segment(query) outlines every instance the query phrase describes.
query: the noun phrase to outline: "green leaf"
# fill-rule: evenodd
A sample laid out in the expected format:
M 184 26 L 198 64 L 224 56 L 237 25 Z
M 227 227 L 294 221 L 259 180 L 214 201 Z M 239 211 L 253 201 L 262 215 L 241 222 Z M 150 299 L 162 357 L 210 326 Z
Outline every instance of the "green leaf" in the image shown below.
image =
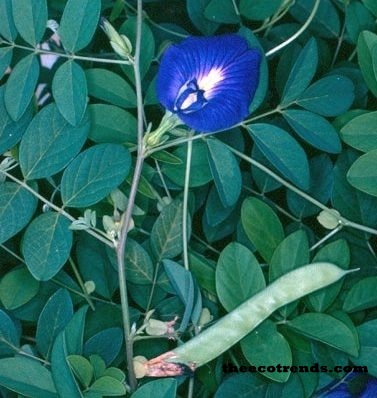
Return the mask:
M 112 258 L 109 256 L 103 243 L 100 242 L 87 234 L 80 236 L 76 249 L 76 254 L 80 272 L 84 280 L 89 281 L 93 281 L 95 285 L 95 291 L 100 295 L 109 299 L 111 298 L 118 286 L 117 274 L 113 264 L 116 264 L 116 260 L 111 261 Z M 112 254 L 115 258 L 115 255 L 112 250 Z
M 274 252 L 270 261 L 269 274 L 269 278 L 270 282 L 298 267 L 309 263 L 309 245 L 306 233 L 302 230 L 299 230 L 289 235 L 283 240 L 279 244 Z
M 127 242 L 125 252 L 125 264 L 127 276 L 127 280 L 133 283 L 138 284 L 152 284 L 154 280 L 154 269 L 153 264 L 146 250 L 140 245 L 135 241 L 131 239 L 127 239 Z
M 216 227 L 226 220 L 231 215 L 235 208 L 235 206 L 228 207 L 224 207 L 220 199 L 219 195 L 215 186 L 213 186 L 210 190 L 207 198 L 205 212 L 205 218 L 208 225 L 212 227 Z
M 155 42 L 152 30 L 150 28 L 147 23 L 143 22 L 142 24 L 141 37 L 141 52 L 142 56 L 139 63 L 140 73 L 142 78 L 146 75 L 154 58 L 155 50 Z M 119 28 L 119 33 L 123 34 L 127 36 L 135 49 L 136 44 L 137 18 L 133 16 L 128 16 L 126 22 Z M 133 67 L 130 65 L 122 67 L 128 77 L 133 83 L 135 80 Z
M 131 164 L 131 157 L 128 151 L 124 147 L 114 144 L 98 144 L 80 153 L 70 164 L 65 170 L 61 182 L 61 193 L 63 202 L 65 206 L 74 207 L 87 207 L 96 203 L 105 197 L 121 183 L 129 173 Z
M 310 185 L 310 177 L 308 161 L 307 157 L 304 151 L 297 141 L 288 133 L 280 128 L 270 124 L 261 123 L 249 125 L 248 129 L 255 143 L 267 159 L 287 178 L 302 189 L 307 190 Z
M 190 251 L 188 254 L 189 259 L 190 269 L 201 288 L 207 290 L 210 294 L 216 295 L 215 276 L 215 267 L 212 261 L 205 257 L 197 253 Z
M 268 63 L 265 55 L 265 51 L 258 39 L 254 34 L 251 29 L 241 26 L 238 32 L 239 35 L 245 38 L 248 42 L 250 48 L 258 48 L 260 51 L 262 57 L 259 72 L 259 80 L 257 89 L 255 93 L 252 101 L 249 107 L 249 113 L 253 113 L 263 102 L 267 94 L 269 79 Z
M 241 212 L 241 217 L 242 225 L 248 238 L 256 248 L 263 258 L 268 262 L 271 260 L 273 254 L 277 247 L 284 238 L 284 233 L 282 225 L 279 219 L 273 210 L 266 204 L 260 200 L 255 198 L 249 197 L 243 201 Z
M 375 167 L 377 163 L 377 149 L 372 151 L 368 152 L 357 159 L 353 164 L 349 170 L 347 174 L 347 179 L 350 184 L 356 188 L 370 195 L 377 196 L 377 168 Z
M 267 389 L 268 385 L 264 379 L 255 374 L 247 372 L 234 375 L 229 375 L 229 377 L 225 377 L 216 392 L 215 398 L 226 398 L 234 396 L 249 398 L 261 398 L 266 397 Z
M 242 186 L 242 181 L 241 172 L 237 161 L 234 155 L 225 144 L 218 140 L 214 139 L 210 139 L 206 141 L 208 146 L 208 160 L 215 185 L 221 201 L 225 207 L 233 206 L 237 201 L 240 195 Z
M 59 397 L 57 393 L 49 370 L 38 362 L 22 356 L 12 358 L 6 358 L 0 359 L 0 384 L 9 389 L 27 397 L 37 398 L 57 398 Z
M 204 13 L 205 18 L 216 23 L 236 24 L 240 22 L 240 18 L 237 14 L 232 0 L 211 0 L 205 8 Z
M 213 179 L 208 160 L 208 148 L 205 142 L 197 140 L 193 142 L 191 169 L 195 171 L 190 174 L 190 188 L 201 186 L 206 184 Z M 181 160 L 181 164 L 177 165 L 165 164 L 162 167 L 162 171 L 171 181 L 180 186 L 184 186 L 184 182 L 187 156 L 187 145 L 182 145 L 173 151 L 173 155 L 177 157 Z
M 287 322 L 287 326 L 294 331 L 311 339 L 316 340 L 354 356 L 358 356 L 358 345 L 351 330 L 342 322 L 330 315 L 318 313 L 305 313 Z
M 267 392 L 260 397 L 266 397 L 293 398 L 301 398 L 306 397 L 303 383 L 299 376 L 306 373 L 300 373 L 296 374 L 291 371 L 291 374 L 288 380 L 284 383 L 269 383 L 267 388 Z
M 269 274 L 269 280 L 271 282 L 288 272 L 298 267 L 309 263 L 309 242 L 306 233 L 302 230 L 298 230 L 287 236 L 277 247 L 270 261 Z M 283 307 L 279 311 L 285 318 L 289 314 L 296 308 L 298 301 L 295 302 Z
M 196 28 L 205 35 L 211 35 L 216 31 L 219 26 L 219 24 L 208 20 L 204 15 L 204 12 L 211 0 L 187 0 L 186 5 L 188 15 L 191 21 Z
M 13 0 L 13 14 L 14 22 L 19 33 L 25 41 L 35 47 L 42 39 L 47 25 L 47 4 L 46 0 Z
M 371 277 L 365 278 L 359 281 L 348 291 L 343 304 L 343 311 L 350 312 L 359 311 L 377 306 L 377 292 L 376 290 L 377 276 L 373 276 Z
M 15 309 L 25 304 L 38 294 L 39 286 L 39 282 L 32 277 L 26 267 L 23 267 L 9 272 L 1 279 L 0 288 L 0 299 L 5 308 L 9 310 Z
M 163 262 L 164 269 L 174 292 L 176 293 L 184 305 L 185 309 L 180 324 L 179 331 L 182 332 L 186 329 L 191 317 L 193 324 L 197 324 L 202 309 L 201 306 L 201 296 L 199 291 L 195 284 L 191 273 L 185 269 L 179 264 L 166 258 Z M 198 308 L 199 303 L 199 313 L 195 313 Z
M 272 0 L 268 1 L 262 0 L 255 0 L 251 1 L 247 0 L 241 0 L 239 8 L 241 15 L 251 20 L 255 20 L 262 21 L 272 16 L 276 12 L 278 11 L 282 3 L 282 0 Z
M 98 355 L 95 354 L 90 356 L 90 363 L 92 364 L 94 371 L 94 377 L 97 378 L 103 376 L 106 370 L 106 365 L 102 358 Z
M 318 51 L 316 41 L 313 39 L 310 39 L 300 52 L 291 70 L 286 83 L 284 89 L 281 101 L 281 105 L 287 105 L 296 100 L 304 91 L 307 88 L 314 76 L 317 68 L 318 60 Z
M 0 184 L 0 243 L 3 243 L 23 229 L 30 220 L 36 208 L 37 202 L 36 198 L 31 193 L 21 186 L 12 182 L 5 182 Z
M 174 165 L 182 164 L 182 160 L 169 152 L 163 150 L 159 150 L 161 151 L 155 152 L 152 154 L 151 155 L 152 158 L 157 160 L 163 163 L 176 164 Z
M 285 119 L 296 133 L 307 142 L 316 148 L 329 153 L 339 153 L 341 150 L 341 143 L 336 129 L 324 118 L 314 113 L 303 110 L 289 109 L 291 110 L 284 110 L 283 115 Z
M 91 127 L 89 135 L 90 139 L 97 143 L 132 144 L 136 144 L 137 130 L 137 122 L 135 117 L 130 113 L 116 106 L 103 104 L 93 104 L 88 107 L 91 119 Z
M 99 393 L 106 396 L 116 396 L 125 395 L 127 391 L 123 383 L 116 379 L 112 377 L 108 376 L 102 376 L 93 383 L 90 387 L 89 391 Z
M 349 145 L 361 151 L 365 152 L 377 149 L 377 131 L 375 126 L 377 125 L 377 112 L 368 112 L 352 119 L 340 130 L 340 134 L 343 141 Z
M 7 41 L 13 42 L 17 36 L 17 30 L 14 23 L 13 19 L 12 6 L 12 0 L 4 0 L 0 2 L 0 22 L 1 20 L 0 29 L 0 35 L 4 37 Z
M 50 359 L 51 351 L 56 337 L 67 325 L 73 315 L 73 306 L 72 301 L 68 292 L 66 289 L 59 289 L 49 298 L 40 314 L 37 325 L 36 336 L 36 343 L 38 350 L 46 359 Z
M 344 269 L 348 269 L 350 264 L 350 250 L 347 242 L 343 239 L 339 239 L 324 246 L 319 250 L 313 259 L 313 262 L 330 262 Z M 329 308 L 336 298 L 343 286 L 344 280 L 342 279 L 332 285 L 314 292 L 307 296 L 306 300 L 313 309 L 318 312 L 323 312 L 328 308 Z
M 122 371 L 118 368 L 112 367 L 110 367 L 106 369 L 104 373 L 104 376 L 109 376 L 116 379 L 121 382 L 124 382 L 125 380 L 125 375 L 123 371 Z
M 377 3 L 373 0 L 362 0 L 363 4 L 376 16 L 377 16 Z
M 357 49 L 358 61 L 362 74 L 367 85 L 374 95 L 377 96 L 377 80 L 375 70 L 375 65 L 377 61 L 377 35 L 373 33 L 368 31 L 363 31 L 359 36 L 357 44 Z
M 377 205 L 377 198 L 366 194 L 365 193 L 354 189 L 347 181 L 346 175 L 351 165 L 357 158 L 358 154 L 350 150 L 344 150 L 338 157 L 334 169 L 334 185 L 332 195 L 332 205 L 342 214 L 347 214 L 347 218 L 352 220 L 355 222 L 360 222 L 368 226 L 374 227 L 377 222 L 377 213 L 375 209 Z
M 164 378 L 166 379 L 161 379 L 149 382 L 137 389 L 137 391 L 132 394 L 132 398 L 145 398 L 153 396 L 155 398 L 176 398 L 177 388 L 177 380 L 172 378 Z
M 74 373 L 79 380 L 82 385 L 87 389 L 90 384 L 94 374 L 93 367 L 89 361 L 85 357 L 78 355 L 68 355 L 67 359 Z
M 377 321 L 376 319 L 369 321 L 357 327 L 360 343 L 360 351 L 358 357 L 352 358 L 352 362 L 360 366 L 363 366 L 367 368 L 368 372 L 371 376 L 377 377 L 377 365 L 375 360 L 377 353 Z
M 52 375 L 57 392 L 58 390 L 59 397 L 84 398 L 81 392 L 77 382 L 74 377 L 71 369 L 68 362 L 67 358 L 70 353 L 67 350 L 66 337 L 64 331 L 59 334 L 55 340 L 51 355 L 51 367 Z
M 311 197 L 316 199 L 322 203 L 327 203 L 331 195 L 333 187 L 333 165 L 331 159 L 326 154 L 322 154 L 309 159 L 310 177 L 310 187 L 307 192 Z M 288 207 L 293 214 L 299 218 L 307 217 L 318 214 L 318 207 L 308 201 L 290 190 L 287 190 L 286 194 Z
M 308 110 L 323 116 L 337 116 L 347 111 L 353 103 L 355 97 L 354 90 L 354 86 L 352 82 L 349 78 L 339 75 L 330 75 L 319 80 L 310 86 L 300 95 L 296 101 L 297 104 Z
M 108 70 L 99 68 L 93 68 L 85 71 L 88 87 L 88 91 L 89 95 L 118 106 L 127 108 L 132 107 L 136 107 L 136 98 L 135 91 L 127 81 L 123 79 L 117 74 Z
M 232 242 L 222 251 L 219 257 L 216 268 L 216 285 L 217 295 L 224 308 L 229 312 L 265 287 L 265 282 L 262 270 L 255 256 L 247 248 L 236 242 Z
M 269 364 L 280 364 L 283 366 L 292 366 L 292 355 L 290 347 L 287 341 L 278 331 L 274 323 L 267 319 L 243 339 L 240 342 L 242 351 L 250 365 L 257 367 Z M 290 372 L 263 372 L 262 375 L 276 382 L 286 382 L 290 375 Z
M 13 52 L 13 51 L 12 47 L 3 47 L 1 48 L 0 49 L 0 79 L 2 79 L 4 75 L 5 72 L 9 66 L 12 60 Z
M 101 9 L 101 0 L 68 0 L 64 9 L 59 28 L 58 33 L 66 50 L 70 52 L 76 52 L 87 46 L 90 42 L 94 34 L 97 27 Z
M 10 356 L 14 354 L 14 347 L 19 347 L 20 343 L 20 330 L 16 326 L 12 319 L 8 316 L 6 312 L 0 309 L 0 354 L 3 356 Z
M 67 122 L 61 115 L 55 104 L 50 104 L 41 110 L 34 118 L 27 129 L 21 141 L 19 156 L 20 165 L 25 179 L 30 179 L 45 178 L 55 174 L 66 166 L 78 153 L 86 140 L 90 127 L 89 118 L 85 118 L 80 125 L 74 127 Z
M 8 150 L 15 146 L 21 138 L 27 128 L 30 121 L 32 117 L 32 107 L 30 106 L 28 107 L 22 117 L 16 122 L 12 120 L 7 111 L 5 106 L 4 95 L 5 87 L 1 85 L 0 90 L 0 153 L 4 153 Z
M 310 26 L 310 30 L 311 30 L 321 37 L 331 39 L 338 38 L 340 34 L 341 25 L 338 13 L 335 7 L 331 1 L 320 1 L 318 9 Z M 294 6 L 289 9 L 292 16 L 302 24 L 307 21 L 314 7 L 315 0 L 296 0 Z
M 373 30 L 374 26 L 374 18 L 371 12 L 364 5 L 357 1 L 349 3 L 345 9 L 346 13 L 345 23 L 347 32 L 349 37 L 353 43 L 357 43 L 358 38 L 361 31 L 366 30 Z
M 267 193 L 275 190 L 281 187 L 281 183 L 277 181 L 273 178 L 263 171 L 252 165 L 250 165 L 251 175 L 253 180 L 258 188 L 260 192 L 264 192 Z M 261 164 L 274 171 L 275 172 L 276 170 L 273 165 L 269 162 L 256 145 L 254 145 L 251 153 L 251 157 Z
M 37 58 L 34 54 L 30 54 L 17 63 L 8 79 L 6 84 L 4 97 L 6 109 L 13 120 L 18 121 L 25 112 L 32 99 L 37 83 L 40 69 Z
M 84 346 L 84 356 L 88 357 L 91 355 L 96 354 L 100 356 L 105 362 L 107 366 L 111 364 L 120 352 L 123 342 L 123 336 L 122 329 L 118 327 L 114 327 L 112 328 L 104 329 L 87 340 Z
M 59 67 L 54 76 L 52 84 L 52 92 L 58 108 L 60 112 L 71 125 L 76 126 L 80 123 L 84 115 L 87 105 L 87 86 L 85 73 L 81 67 L 74 61 L 67 61 Z
M 49 280 L 57 274 L 64 265 L 70 254 L 72 243 L 72 231 L 69 229 L 70 221 L 58 213 L 54 212 L 49 212 L 40 215 L 32 221 L 26 230 L 22 241 L 21 248 L 27 267 L 35 279 L 43 281 Z
M 87 305 L 79 308 L 73 315 L 71 319 L 65 328 L 65 332 L 66 348 L 68 354 L 82 354 L 83 348 L 84 331 L 85 325 L 86 315 L 89 307 Z
M 150 239 L 151 248 L 154 255 L 158 260 L 173 258 L 182 252 L 182 228 L 183 208 L 183 204 L 181 200 L 177 199 L 162 209 L 159 216 L 153 226 Z M 190 229 L 188 232 L 188 237 L 190 234 Z M 190 223 L 188 223 L 189 227 Z

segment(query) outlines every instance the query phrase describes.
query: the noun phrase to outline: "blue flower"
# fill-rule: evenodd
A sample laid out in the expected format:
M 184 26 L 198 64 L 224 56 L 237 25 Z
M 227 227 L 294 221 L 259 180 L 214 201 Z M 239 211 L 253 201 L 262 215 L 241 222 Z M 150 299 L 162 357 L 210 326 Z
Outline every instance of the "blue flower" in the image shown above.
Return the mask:
M 178 44 L 169 47 L 162 58 L 157 78 L 157 95 L 163 106 L 176 115 L 189 127 L 200 132 L 212 132 L 227 129 L 242 121 L 248 114 L 248 109 L 257 88 L 259 80 L 259 70 L 261 59 L 260 51 L 255 48 L 250 49 L 246 40 L 235 33 L 210 37 L 191 37 Z
M 344 382 L 340 384 L 335 388 L 331 390 L 322 397 L 325 398 L 356 398 L 354 397 L 363 398 L 373 398 L 377 397 L 377 378 L 369 378 L 363 386 L 361 391 L 357 393 L 351 393 L 349 387 L 349 383 Z M 350 379 L 354 378 L 352 375 Z
M 377 379 L 373 378 L 368 380 L 365 387 L 360 396 L 360 398 L 373 398 L 377 397 Z

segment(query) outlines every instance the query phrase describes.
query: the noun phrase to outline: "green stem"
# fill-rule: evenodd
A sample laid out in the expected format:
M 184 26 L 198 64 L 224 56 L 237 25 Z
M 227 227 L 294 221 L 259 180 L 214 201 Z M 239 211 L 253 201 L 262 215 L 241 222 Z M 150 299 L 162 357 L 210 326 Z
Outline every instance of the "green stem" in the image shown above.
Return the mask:
M 331 209 L 312 197 L 308 194 L 302 191 L 276 174 L 265 166 L 253 159 L 227 145 L 227 146 L 234 154 L 256 167 L 270 176 L 298 195 L 310 202 L 321 209 L 330 212 L 332 215 L 334 209 Z M 370 234 L 377 235 L 377 230 L 357 223 L 351 221 L 340 215 L 338 218 L 340 223 L 344 226 L 353 227 L 351 228 L 357 229 Z
M 270 30 L 279 20 L 283 18 L 285 14 L 289 11 L 290 7 L 293 5 L 295 0 L 290 0 L 287 2 L 282 4 L 282 5 L 275 15 L 272 16 L 269 20 L 264 22 L 261 27 L 258 28 L 254 30 L 253 31 L 254 34 L 266 29 L 266 31 L 263 36 L 263 37 L 267 37 L 268 33 L 269 34 Z
M 54 210 L 65 217 L 71 221 L 75 221 L 77 220 L 63 209 L 53 203 L 45 198 L 24 182 L 15 177 L 11 174 L 4 170 L 0 170 L 0 173 L 2 173 L 15 182 L 31 193 L 37 198 Z M 113 249 L 113 245 L 111 241 L 103 237 L 91 229 L 85 229 L 84 231 Z
M 103 63 L 112 64 L 129 65 L 131 63 L 126 60 L 113 60 L 104 58 L 81 56 L 73 54 L 62 53 L 43 49 L 41 48 L 31 47 L 25 46 L 10 42 L 5 41 L 2 43 L 11 47 L 20 49 L 35 53 L 36 54 L 43 54 L 54 55 L 58 57 L 71 59 L 72 60 L 77 60 L 89 62 Z
M 133 335 L 131 331 L 129 308 L 126 281 L 126 274 L 124 265 L 125 255 L 125 248 L 129 229 L 138 186 L 140 180 L 144 159 L 143 132 L 144 128 L 143 121 L 143 104 L 140 68 L 141 35 L 142 23 L 142 0 L 137 0 L 137 21 L 135 51 L 134 62 L 133 66 L 134 70 L 137 104 L 137 158 L 127 206 L 120 233 L 116 249 L 118 269 L 119 284 L 125 340 L 128 374 L 128 381 L 130 386 L 131 392 L 135 390 L 137 385 L 133 364 Z
M 316 1 L 310 14 L 308 18 L 302 27 L 293 35 L 283 42 L 266 53 L 266 57 L 269 57 L 288 45 L 299 37 L 308 27 L 313 20 L 320 4 L 320 0 L 316 0 Z
M 320 246 L 329 239 L 338 233 L 343 227 L 344 226 L 340 225 L 334 229 L 326 235 L 311 247 L 310 247 L 309 251 L 312 251 L 316 249 L 316 248 Z
M 91 299 L 90 295 L 87 292 L 85 285 L 77 268 L 76 265 L 71 257 L 69 257 L 69 262 L 80 287 L 81 288 L 85 298 L 92 310 L 95 311 L 95 307 L 92 300 Z
M 237 4 L 235 0 L 232 0 L 233 7 L 235 12 L 238 17 L 240 16 L 240 14 Z
M 281 112 L 283 108 L 279 106 L 274 109 L 266 112 L 262 114 L 257 115 L 244 121 L 240 123 L 240 125 L 246 128 L 248 123 L 254 122 L 259 119 L 263 118 L 276 113 L 280 113 Z
M 0 342 L 8 346 L 20 355 L 22 355 L 31 358 L 44 364 L 45 365 L 51 365 L 50 362 L 47 361 L 43 359 L 28 353 L 28 352 L 23 351 L 22 349 L 14 345 L 2 337 L 0 337 Z
M 191 168 L 192 154 L 192 146 L 193 148 L 192 140 L 187 141 L 187 155 L 185 175 L 184 189 L 183 200 L 183 209 L 182 230 L 183 252 L 183 256 L 184 266 L 186 270 L 189 270 L 188 247 L 188 204 L 189 187 L 190 179 Z
M 19 261 L 23 263 L 25 263 L 24 259 L 19 256 L 10 249 L 3 244 L 0 244 L 0 248 L 1 248 L 14 257 Z

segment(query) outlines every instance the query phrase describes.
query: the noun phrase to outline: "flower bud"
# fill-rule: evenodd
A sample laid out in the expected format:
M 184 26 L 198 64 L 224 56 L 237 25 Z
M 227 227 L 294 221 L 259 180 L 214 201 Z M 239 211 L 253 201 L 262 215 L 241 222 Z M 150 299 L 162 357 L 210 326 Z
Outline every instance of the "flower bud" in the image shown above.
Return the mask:
M 130 55 L 132 51 L 132 45 L 129 39 L 124 35 L 120 35 L 108 21 L 104 17 L 101 20 L 101 27 L 110 40 L 110 44 L 115 52 L 121 57 L 125 59 L 130 59 Z
M 334 229 L 339 226 L 340 222 L 339 218 L 340 214 L 338 211 L 332 209 L 332 210 L 328 211 L 324 210 L 320 212 L 320 213 L 317 217 L 318 222 L 325 228 L 328 229 Z

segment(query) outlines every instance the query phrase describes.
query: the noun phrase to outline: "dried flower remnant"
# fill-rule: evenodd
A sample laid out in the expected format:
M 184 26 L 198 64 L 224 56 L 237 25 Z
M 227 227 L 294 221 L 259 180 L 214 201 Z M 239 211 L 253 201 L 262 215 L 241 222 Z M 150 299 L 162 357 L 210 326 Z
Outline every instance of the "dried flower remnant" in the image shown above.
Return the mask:
M 254 97 L 259 81 L 259 71 L 261 59 L 261 53 L 257 48 L 249 48 L 247 40 L 235 34 L 228 34 L 212 37 L 191 37 L 169 47 L 162 58 L 157 78 L 157 95 L 161 103 L 166 109 L 174 114 L 189 127 L 197 131 L 206 133 L 224 130 L 233 126 L 242 121 L 249 113 L 248 109 Z

